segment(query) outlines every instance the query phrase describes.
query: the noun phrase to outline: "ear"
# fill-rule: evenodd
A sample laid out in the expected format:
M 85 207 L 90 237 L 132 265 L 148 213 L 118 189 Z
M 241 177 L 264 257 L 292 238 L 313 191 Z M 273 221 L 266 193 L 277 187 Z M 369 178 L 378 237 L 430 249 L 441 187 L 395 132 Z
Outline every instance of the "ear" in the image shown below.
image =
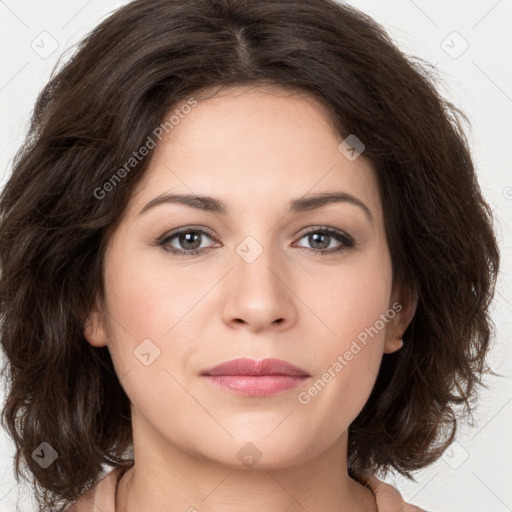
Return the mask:
M 413 318 L 417 308 L 418 296 L 416 291 L 406 291 L 401 287 L 394 287 L 394 291 L 392 295 L 388 312 L 394 311 L 395 313 L 386 326 L 386 330 L 384 348 L 383 352 L 387 354 L 392 353 L 402 348 L 403 344 L 403 335 Z
M 99 306 L 94 306 L 85 322 L 84 329 L 84 336 L 90 344 L 96 347 L 106 346 L 108 338 L 107 338 L 103 313 Z

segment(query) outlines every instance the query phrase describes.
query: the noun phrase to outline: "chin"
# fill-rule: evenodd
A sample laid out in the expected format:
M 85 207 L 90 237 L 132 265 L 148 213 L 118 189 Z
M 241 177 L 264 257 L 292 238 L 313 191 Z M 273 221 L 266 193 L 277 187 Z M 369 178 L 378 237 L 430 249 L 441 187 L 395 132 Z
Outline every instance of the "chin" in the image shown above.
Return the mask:
M 260 432 L 253 436 L 246 432 L 241 440 L 232 440 L 226 443 L 214 443 L 218 451 L 214 453 L 209 452 L 208 457 L 212 462 L 224 465 L 232 469 L 244 469 L 273 470 L 291 467 L 307 460 L 315 455 L 315 450 L 311 448 L 306 452 L 304 448 L 305 444 L 299 438 L 295 441 L 289 436 L 277 436 L 273 439 L 274 433 L 268 436 L 269 431 L 264 433 Z M 283 442 L 283 438 L 287 438 L 288 442 Z M 323 451 L 318 447 L 318 453 Z M 226 454 L 233 454 L 227 458 Z

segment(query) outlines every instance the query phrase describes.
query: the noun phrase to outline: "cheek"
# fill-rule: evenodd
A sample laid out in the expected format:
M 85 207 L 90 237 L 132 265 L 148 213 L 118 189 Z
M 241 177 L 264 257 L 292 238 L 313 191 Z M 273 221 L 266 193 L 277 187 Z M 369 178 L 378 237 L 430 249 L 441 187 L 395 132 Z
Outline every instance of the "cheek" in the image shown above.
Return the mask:
M 315 340 L 317 359 L 316 373 L 311 385 L 299 399 L 304 406 L 310 408 L 316 418 L 326 417 L 331 419 L 333 432 L 340 427 L 347 426 L 357 415 L 367 401 L 374 384 L 382 357 L 387 323 L 394 314 L 389 308 L 391 292 L 391 273 L 389 260 L 381 258 L 367 258 L 364 267 L 333 271 L 324 282 L 328 288 L 308 295 L 308 305 L 316 312 L 323 322 L 322 330 L 325 334 Z
M 316 312 L 327 328 L 322 330 L 327 333 L 324 338 L 332 358 L 332 352 L 350 348 L 352 340 L 358 337 L 363 341 L 369 328 L 374 335 L 368 339 L 373 342 L 374 346 L 383 340 L 387 323 L 381 321 L 381 316 L 388 311 L 392 288 L 391 263 L 386 251 L 379 251 L 375 250 L 361 258 L 354 258 L 353 263 L 330 268 L 321 278 L 322 287 L 318 278 L 313 281 L 308 288 L 310 292 L 307 296 L 307 302 L 311 309 Z M 378 334 L 373 329 L 377 323 Z
M 189 356 L 195 346 L 194 341 L 201 338 L 201 324 L 192 320 L 196 311 L 194 307 L 211 286 L 208 280 L 202 279 L 196 273 L 179 271 L 170 272 L 169 268 L 156 265 L 143 265 L 140 258 L 118 259 L 113 255 L 113 264 L 109 270 L 107 282 L 109 313 L 108 317 L 109 347 L 119 380 L 137 413 L 144 423 L 160 430 L 162 434 L 178 443 L 191 435 L 191 426 L 197 425 L 197 417 L 205 413 L 187 390 L 190 383 L 186 382 Z
M 131 254 L 132 258 L 125 258 L 113 252 L 106 280 L 107 295 L 109 347 L 118 377 L 132 403 L 148 415 L 155 414 L 155 419 L 176 410 L 178 404 L 184 415 L 199 413 L 194 402 L 186 403 L 189 396 L 182 386 L 188 386 L 187 378 L 197 369 L 193 367 L 194 357 L 198 344 L 204 337 L 204 323 L 202 318 L 212 318 L 219 311 L 211 309 L 207 314 L 204 310 L 212 283 L 211 273 L 207 276 L 191 267 L 172 265 L 165 261 L 148 263 L 143 252 L 134 248 L 126 253 Z
M 172 268 L 163 258 L 156 262 L 146 257 L 143 251 L 135 249 L 126 252 L 133 254 L 131 258 L 116 257 L 114 253 L 111 258 L 112 264 L 108 270 L 106 284 L 108 292 L 107 301 L 111 313 L 108 324 L 117 343 L 131 344 L 135 347 L 145 339 L 150 339 L 162 349 L 181 327 L 181 323 L 189 314 L 195 314 L 193 310 L 211 286 L 211 282 L 192 268 L 188 269 L 175 264 Z

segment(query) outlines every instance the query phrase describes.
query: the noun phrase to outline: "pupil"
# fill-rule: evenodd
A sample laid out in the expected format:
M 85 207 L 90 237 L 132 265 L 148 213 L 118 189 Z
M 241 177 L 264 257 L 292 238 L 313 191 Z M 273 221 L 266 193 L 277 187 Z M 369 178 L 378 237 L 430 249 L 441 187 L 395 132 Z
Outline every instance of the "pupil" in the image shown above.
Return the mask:
M 197 233 L 185 233 L 180 236 L 180 244 L 181 242 L 183 248 L 190 249 L 194 249 L 198 248 L 197 241 L 198 238 L 199 240 L 199 234 Z M 195 237 L 197 237 L 195 241 L 191 240 Z M 189 245 L 192 244 L 192 246 Z
M 313 234 L 309 237 L 314 240 L 312 244 L 310 240 L 310 243 L 313 248 L 324 248 L 328 247 L 329 244 L 325 242 L 329 237 L 328 235 L 315 233 L 317 234 Z M 324 238 L 325 238 L 324 242 L 324 243 L 318 241 L 318 239 L 323 237 Z

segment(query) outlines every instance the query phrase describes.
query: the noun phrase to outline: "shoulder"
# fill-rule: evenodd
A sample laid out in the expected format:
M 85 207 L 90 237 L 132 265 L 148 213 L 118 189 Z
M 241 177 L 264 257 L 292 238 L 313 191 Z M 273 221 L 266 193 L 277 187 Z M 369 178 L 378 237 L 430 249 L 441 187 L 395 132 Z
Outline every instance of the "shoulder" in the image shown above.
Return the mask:
M 100 510 L 103 512 L 115 512 L 115 505 L 116 489 L 118 481 L 124 471 L 123 468 L 118 468 L 111 471 L 105 476 L 94 486 L 77 500 L 68 506 L 64 512 L 96 512 Z
M 412 504 L 406 503 L 397 488 L 387 483 L 368 473 L 358 475 L 363 482 L 373 491 L 377 505 L 378 512 L 426 512 L 425 510 Z

